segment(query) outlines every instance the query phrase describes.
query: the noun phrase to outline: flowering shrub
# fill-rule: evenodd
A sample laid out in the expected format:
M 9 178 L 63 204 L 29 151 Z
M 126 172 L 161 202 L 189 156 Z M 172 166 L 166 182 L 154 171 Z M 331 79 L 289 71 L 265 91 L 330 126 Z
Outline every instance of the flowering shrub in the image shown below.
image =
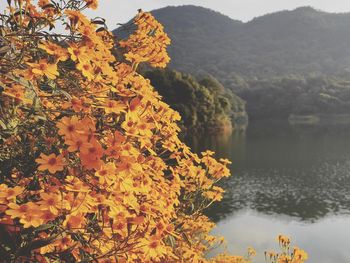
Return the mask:
M 279 254 L 272 251 L 268 252 L 265 252 L 265 259 L 266 263 L 300 263 L 305 262 L 308 258 L 308 257 L 307 253 L 303 250 L 295 246 L 291 252 L 290 246 L 291 242 L 289 238 L 285 236 L 281 235 L 280 234 L 277 238 L 281 251 Z
M 160 24 L 148 13 L 141 12 L 133 19 L 136 28 L 126 40 L 116 41 L 111 33 L 107 30 L 103 19 L 90 20 L 80 12 L 86 8 L 97 8 L 97 0 L 40 0 L 35 5 L 29 0 L 8 1 L 7 13 L 1 15 L 0 40 L 0 111 L 0 259 L 19 262 L 207 262 L 247 262 L 244 258 L 221 255 L 211 260 L 206 259 L 206 252 L 221 243 L 222 239 L 208 234 L 214 225 L 202 212 L 210 204 L 221 199 L 224 190 L 214 184 L 219 180 L 230 175 L 227 165 L 229 160 L 215 160 L 211 151 L 203 152 L 199 157 L 178 139 L 179 128 L 176 123 L 180 118 L 179 114 L 165 104 L 151 86 L 149 81 L 136 72 L 139 63 L 146 63 L 154 67 L 165 67 L 169 59 L 165 49 L 170 41 Z M 50 32 L 59 22 L 66 27 L 65 35 Z

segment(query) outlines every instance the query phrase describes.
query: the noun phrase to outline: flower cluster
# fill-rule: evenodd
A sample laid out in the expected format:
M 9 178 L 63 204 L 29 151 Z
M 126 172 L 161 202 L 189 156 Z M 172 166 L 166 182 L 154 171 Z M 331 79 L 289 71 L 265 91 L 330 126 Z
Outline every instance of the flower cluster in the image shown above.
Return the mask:
M 178 138 L 179 129 L 176 122 L 181 116 L 166 105 L 151 86 L 149 81 L 136 72 L 137 65 L 143 61 L 153 66 L 164 67 L 169 60 L 165 48 L 170 42 L 161 25 L 148 13 L 140 12 L 133 20 L 138 29 L 125 40 L 115 43 L 114 37 L 101 24 L 102 20 L 89 20 L 79 10 L 98 5 L 95 1 L 76 1 L 39 1 L 38 7 L 27 1 L 14 1 L 7 19 L 11 24 L 4 28 L 4 38 L 10 47 L 1 57 L 1 63 L 5 65 L 1 79 L 3 90 L 1 94 L 2 125 L 1 136 L 1 166 L 0 223 L 1 229 L 10 239 L 1 241 L 7 257 L 16 260 L 26 258 L 43 262 L 54 259 L 83 261 L 174 262 L 181 260 L 195 262 L 205 261 L 204 252 L 221 240 L 207 234 L 214 225 L 200 212 L 215 200 L 220 200 L 223 190 L 213 185 L 221 178 L 229 175 L 225 160 L 215 161 L 212 152 L 203 153 L 201 157 L 193 153 Z M 46 27 L 52 27 L 61 19 L 69 32 L 65 35 L 47 34 L 42 29 Z M 124 51 L 125 61 L 118 61 L 114 53 Z
M 167 46 L 170 44 L 170 40 L 168 36 L 164 34 L 163 27 L 159 22 L 154 19 L 150 13 L 140 12 L 134 20 L 134 22 L 137 26 L 137 28 L 133 34 L 131 34 L 127 40 L 120 41 L 120 46 L 126 49 L 127 53 L 125 55 L 126 60 L 132 62 L 135 68 L 140 62 L 148 62 L 151 66 L 158 67 L 165 67 L 170 60 L 170 59 L 166 51 Z
M 276 253 L 272 251 L 268 252 L 265 252 L 265 259 L 266 263 L 301 263 L 305 262 L 308 258 L 308 257 L 307 253 L 303 250 L 295 246 L 291 252 L 290 246 L 291 242 L 289 237 L 283 235 L 279 235 L 277 238 L 281 251 L 281 253 Z
M 208 262 L 221 262 L 220 257 L 210 260 L 205 257 L 207 251 L 223 241 L 209 234 L 214 225 L 202 212 L 210 204 L 221 199 L 223 190 L 215 184 L 223 177 L 229 176 L 228 160 L 213 158 L 213 152 L 208 151 L 197 156 L 178 138 L 179 129 L 176 123 L 181 117 L 164 102 L 148 81 L 137 72 L 138 63 L 144 63 L 163 68 L 169 60 L 165 48 L 170 42 L 161 25 L 148 13 L 140 12 L 134 19 L 136 30 L 125 40 L 116 43 L 114 36 L 109 32 L 101 19 L 90 20 L 80 12 L 86 8 L 97 8 L 97 0 L 41 0 L 35 5 L 29 0 L 9 0 L 8 12 L 0 17 L 2 22 L 0 42 L 0 111 L 0 257 L 17 262 L 75 262 Z M 61 22 L 66 28 L 66 34 L 59 34 L 49 31 Z M 234 262 L 240 262 L 240 257 L 224 256 Z M 120 58 L 115 54 L 124 54 L 124 59 Z

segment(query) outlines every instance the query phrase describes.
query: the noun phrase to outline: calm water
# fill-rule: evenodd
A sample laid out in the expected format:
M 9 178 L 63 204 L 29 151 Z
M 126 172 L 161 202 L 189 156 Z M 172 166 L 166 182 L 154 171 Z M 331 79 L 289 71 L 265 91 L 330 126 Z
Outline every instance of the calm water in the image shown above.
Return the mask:
M 240 133 L 235 133 L 230 136 L 209 136 L 187 139 L 196 151 L 211 149 L 217 152 L 217 157 L 226 157 L 233 161 L 231 169 L 233 176 L 221 184 L 227 190 L 224 200 L 213 207 L 208 213 L 218 223 L 215 233 L 226 237 L 229 251 L 238 254 L 244 254 L 248 246 L 253 246 L 261 256 L 265 250 L 277 249 L 275 239 L 278 234 L 285 234 L 290 236 L 293 242 L 307 251 L 311 260 L 307 262 L 326 263 L 350 263 L 350 127 L 342 126 L 318 127 L 292 127 L 285 123 L 261 123 L 250 125 L 246 134 Z M 256 257 L 255 262 L 264 262 L 263 257 Z

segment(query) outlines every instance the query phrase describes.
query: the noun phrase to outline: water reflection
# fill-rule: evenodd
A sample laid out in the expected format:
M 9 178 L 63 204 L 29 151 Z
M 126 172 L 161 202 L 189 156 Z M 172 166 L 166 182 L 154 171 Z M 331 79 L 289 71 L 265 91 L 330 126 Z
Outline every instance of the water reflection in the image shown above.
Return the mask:
M 231 214 L 243 209 L 249 209 L 265 214 L 286 215 L 294 217 L 307 222 L 313 222 L 328 215 L 346 214 L 350 212 L 350 128 L 345 126 L 335 127 L 292 127 L 287 124 L 259 123 L 248 126 L 247 133 L 235 133 L 230 136 L 205 136 L 201 138 L 187 138 L 188 143 L 197 151 L 208 149 L 216 150 L 218 157 L 226 157 L 233 161 L 231 169 L 235 175 L 222 183 L 226 191 L 223 202 L 215 204 L 208 212 L 214 220 L 220 220 Z

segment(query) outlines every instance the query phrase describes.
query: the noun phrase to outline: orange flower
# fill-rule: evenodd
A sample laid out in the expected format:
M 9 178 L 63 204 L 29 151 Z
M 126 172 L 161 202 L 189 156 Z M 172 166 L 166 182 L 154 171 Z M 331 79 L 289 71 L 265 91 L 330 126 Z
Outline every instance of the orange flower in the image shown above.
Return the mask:
M 140 120 L 137 124 L 136 129 L 141 136 L 146 136 L 151 137 L 153 135 L 152 130 L 154 129 L 154 125 L 146 120 L 144 119 L 140 119 Z
M 42 219 L 44 223 L 46 223 L 55 219 L 56 217 L 56 215 L 55 215 L 48 210 L 44 210 L 46 211 L 42 211 L 41 218 Z
M 105 152 L 108 156 L 109 157 L 116 159 L 118 159 L 120 156 L 121 147 L 119 146 L 111 146 L 113 147 L 108 147 Z
M 81 129 L 86 132 L 86 134 L 92 135 L 96 130 L 95 123 L 91 118 L 87 117 L 86 117 L 81 120 Z
M 85 219 L 83 215 L 82 214 L 78 214 L 76 215 L 69 215 L 67 216 L 65 221 L 64 221 L 63 225 L 68 227 L 69 228 L 82 228 L 85 223 Z
M 83 151 L 85 151 L 92 146 L 91 143 L 88 142 L 88 136 L 82 135 L 80 136 L 73 136 L 69 139 L 66 139 L 65 143 L 69 146 L 68 149 L 69 152 L 74 152 L 78 150 Z
M 102 108 L 103 108 L 105 112 L 105 113 L 110 114 L 108 113 L 113 113 L 120 114 L 121 112 L 125 112 L 126 105 L 123 102 L 114 100 L 106 99 L 102 102 L 104 103 L 100 106 L 97 107 Z
M 68 137 L 66 138 L 71 138 L 75 135 L 79 135 L 77 133 L 79 122 L 78 118 L 75 116 L 71 117 L 73 118 L 65 117 L 63 117 L 57 124 L 56 126 L 59 128 L 58 134 L 61 135 Z
M 126 139 L 125 136 L 124 136 L 118 131 L 116 131 L 112 134 L 108 135 L 107 139 L 107 143 L 108 145 L 113 147 L 114 146 L 120 145 L 120 144 L 124 143 Z
M 297 247 L 296 246 L 293 250 L 293 255 L 294 253 L 293 259 L 294 261 L 293 262 L 297 263 L 301 263 L 307 260 L 308 259 L 308 255 L 304 250 L 300 249 Z
M 60 46 L 50 42 L 46 42 L 46 43 L 39 44 L 38 47 L 44 50 L 49 54 L 55 56 L 58 61 L 64 61 L 68 59 L 68 54 L 66 50 Z
M 117 178 L 116 173 L 116 168 L 114 163 L 113 162 L 109 162 L 107 163 L 102 165 L 101 167 L 95 174 L 99 179 L 100 184 L 104 184 L 106 182 L 110 185 L 115 182 Z
M 136 117 L 132 117 L 132 115 L 128 113 L 125 117 L 125 121 L 122 123 L 121 127 L 125 130 L 127 135 L 133 135 L 138 133 L 137 129 L 136 128 L 137 124 L 136 119 Z
M 39 208 L 36 204 L 32 202 L 27 203 L 20 205 L 13 203 L 8 204 L 9 208 L 5 213 L 11 216 L 11 218 L 20 218 L 20 223 L 22 223 L 25 228 L 32 227 L 30 226 L 37 227 L 42 224 L 43 220 L 41 218 L 41 212 Z
M 142 167 L 141 164 L 136 161 L 136 158 L 127 156 L 123 157 L 121 157 L 121 161 L 118 166 L 118 171 L 121 173 L 130 174 L 134 173 L 135 174 L 142 171 Z
M 80 46 L 76 44 L 72 43 L 72 45 L 71 43 L 69 48 L 68 46 L 68 51 L 72 60 L 74 61 L 78 61 L 79 60 L 81 62 L 86 61 L 90 61 L 90 59 L 87 53 L 87 50 L 85 46 Z
M 41 193 L 40 196 L 43 199 L 37 203 L 40 205 L 40 210 L 49 210 L 52 214 L 57 215 L 58 215 L 58 208 L 59 210 L 62 206 L 62 201 L 59 195 L 50 193 Z
M 41 152 L 40 157 L 35 160 L 39 164 L 38 170 L 41 171 L 47 170 L 52 174 L 57 172 L 58 171 L 63 171 L 65 165 L 66 165 L 61 155 L 57 156 L 54 154 L 46 155 L 42 153 Z
M 8 200 L 10 201 L 14 201 L 16 197 L 22 193 L 23 193 L 24 189 L 23 187 L 19 186 L 17 186 L 13 188 L 8 188 L 6 185 L 2 184 L 0 186 L 0 200 L 3 198 Z
M 76 67 L 77 67 L 77 69 L 81 71 L 82 75 L 86 77 L 89 81 L 93 80 L 95 76 L 94 73 L 94 69 L 90 62 L 88 61 L 81 61 L 83 62 L 79 62 Z
M 9 204 L 8 205 L 9 209 L 4 212 L 8 215 L 11 216 L 12 219 L 17 218 L 21 218 L 24 214 L 28 213 L 29 209 L 30 209 L 28 204 L 25 204 L 19 205 L 15 203 L 11 203 Z
M 67 235 L 62 238 L 58 240 L 53 243 L 56 247 L 57 245 L 59 249 L 62 250 L 66 250 L 68 248 L 72 247 L 74 244 L 74 242 L 69 235 Z
M 75 97 L 73 96 L 71 100 L 68 102 L 66 102 L 61 106 L 65 109 L 72 109 L 76 112 L 87 111 L 90 109 L 89 106 L 89 105 L 91 102 L 90 100 L 84 97 L 80 98 Z
M 65 180 L 66 180 L 67 184 L 65 186 L 66 190 L 74 192 L 85 193 L 83 192 L 88 192 L 90 191 L 89 187 L 77 178 L 73 176 L 67 176 Z M 71 203 L 75 201 L 69 199 L 71 197 L 68 195 L 64 198 L 66 199 L 68 203 Z
M 147 256 L 152 259 L 155 259 L 166 254 L 166 249 L 164 245 L 162 245 L 160 237 L 154 235 L 147 239 L 142 240 L 141 243 L 143 247 L 142 248 L 142 249 L 146 256 Z
M 48 64 L 48 62 L 46 59 L 42 59 L 38 61 L 40 62 L 38 63 L 27 63 L 31 68 L 32 73 L 39 76 L 44 76 L 44 75 L 51 79 L 56 79 L 56 78 L 59 74 L 59 73 L 57 69 L 57 64 Z
M 25 214 L 25 216 L 20 219 L 20 223 L 22 223 L 24 228 L 35 227 L 37 227 L 44 223 L 42 216 L 42 212 L 36 204 L 30 202 L 29 205 L 29 212 Z
M 85 148 L 81 149 L 82 154 L 88 156 L 89 159 L 98 159 L 102 157 L 103 153 L 104 152 L 102 147 L 100 143 L 96 140 L 91 140 L 90 142 L 90 146 Z
M 132 113 L 136 113 L 141 107 L 140 108 L 141 104 L 141 100 L 137 97 L 135 98 L 134 98 L 130 101 L 129 110 Z
M 277 237 L 277 241 L 278 240 L 280 245 L 284 246 L 288 246 L 290 243 L 290 238 L 286 236 L 282 235 L 280 235 Z

